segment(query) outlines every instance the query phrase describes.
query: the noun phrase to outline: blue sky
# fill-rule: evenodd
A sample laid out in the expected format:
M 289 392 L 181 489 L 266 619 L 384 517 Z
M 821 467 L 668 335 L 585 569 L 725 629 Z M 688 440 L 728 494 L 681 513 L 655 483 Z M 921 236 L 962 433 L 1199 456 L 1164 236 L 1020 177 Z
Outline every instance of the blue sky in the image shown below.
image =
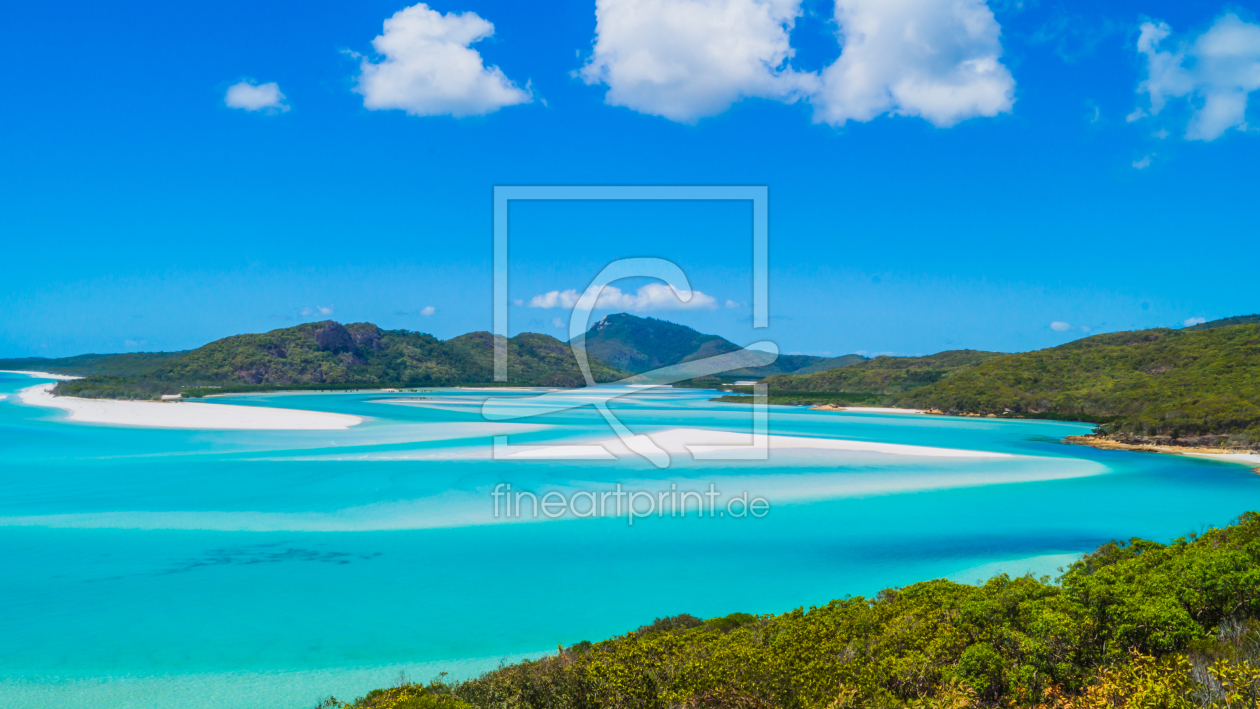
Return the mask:
M 511 328 L 564 336 L 565 309 L 545 306 L 548 293 L 582 289 L 605 262 L 629 256 L 670 257 L 686 270 L 705 307 L 672 310 L 634 282 L 622 284 L 621 306 L 745 342 L 769 337 L 786 352 L 920 354 L 961 347 L 1015 351 L 1054 345 L 1094 332 L 1166 325 L 1260 311 L 1250 271 L 1257 257 L 1260 31 L 1255 4 L 940 0 L 611 0 L 538 4 L 460 0 L 452 2 L 129 4 L 29 3 L 11 8 L 0 28 L 0 55 L 12 80 L 0 122 L 0 211 L 5 269 L 0 286 L 0 356 L 183 349 L 220 337 L 329 317 L 425 331 L 446 338 L 491 326 L 491 194 L 495 184 L 750 184 L 770 187 L 771 329 L 750 329 L 750 210 L 741 204 L 529 204 L 512 211 Z

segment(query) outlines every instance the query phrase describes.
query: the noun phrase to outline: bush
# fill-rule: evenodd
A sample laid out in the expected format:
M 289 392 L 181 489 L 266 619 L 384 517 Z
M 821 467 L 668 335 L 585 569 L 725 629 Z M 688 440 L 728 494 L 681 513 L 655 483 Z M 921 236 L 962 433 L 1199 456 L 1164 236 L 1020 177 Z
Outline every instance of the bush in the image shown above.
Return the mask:
M 580 643 L 547 658 L 504 666 L 474 679 L 415 697 L 496 709 L 665 709 L 673 707 L 824 709 L 895 707 L 1016 707 L 1042 709 L 1192 706 L 1172 697 L 1194 697 L 1202 708 L 1255 707 L 1260 696 L 1260 635 L 1253 620 L 1260 616 L 1260 514 L 1246 513 L 1231 526 L 1163 544 L 1140 540 L 1109 543 L 1070 566 L 1056 585 L 1043 578 L 998 576 L 977 587 L 936 579 L 882 592 L 872 599 L 853 597 L 778 615 L 733 614 L 704 621 L 687 614 L 659 618 L 633 632 L 598 643 Z M 355 709 L 375 709 L 405 695 L 398 689 L 360 699 Z

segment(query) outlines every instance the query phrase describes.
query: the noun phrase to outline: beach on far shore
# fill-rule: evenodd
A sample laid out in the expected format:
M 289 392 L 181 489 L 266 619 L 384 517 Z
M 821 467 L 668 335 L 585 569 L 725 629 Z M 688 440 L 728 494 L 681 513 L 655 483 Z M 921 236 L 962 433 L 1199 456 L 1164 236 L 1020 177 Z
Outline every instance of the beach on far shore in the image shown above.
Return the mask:
M 83 378 L 78 376 L 56 374 L 47 372 L 37 371 L 15 370 L 0 370 L 0 373 L 20 374 L 36 378 L 54 379 L 64 381 L 73 380 Z
M 60 409 L 68 413 L 67 420 L 72 422 L 156 428 L 216 430 L 342 430 L 363 423 L 363 418 L 351 415 L 304 410 L 222 404 L 178 402 L 133 401 L 52 396 L 53 384 L 39 384 L 19 391 L 16 396 L 23 404 L 35 406 Z M 23 372 L 32 376 L 47 377 L 44 373 Z
M 1231 462 L 1251 466 L 1255 472 L 1260 473 L 1260 453 L 1243 450 L 1229 449 L 1222 450 L 1203 447 L 1177 446 L 1150 444 L 1131 444 L 1093 436 L 1069 436 L 1064 439 L 1065 443 L 1088 446 L 1104 450 L 1118 450 L 1136 452 L 1147 452 L 1179 455 Z
M 845 406 L 833 404 L 818 404 L 810 407 L 810 410 L 820 411 L 841 412 L 864 413 L 905 414 L 924 414 L 929 412 L 919 409 L 898 408 L 890 407 L 865 407 Z

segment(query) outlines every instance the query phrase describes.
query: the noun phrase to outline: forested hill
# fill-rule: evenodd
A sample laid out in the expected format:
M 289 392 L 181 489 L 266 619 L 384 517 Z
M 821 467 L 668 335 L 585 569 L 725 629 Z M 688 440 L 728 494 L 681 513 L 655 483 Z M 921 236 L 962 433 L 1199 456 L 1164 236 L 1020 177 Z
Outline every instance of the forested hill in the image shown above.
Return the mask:
M 692 328 L 653 318 L 642 318 L 623 313 L 606 316 L 597 322 L 584 334 L 574 340 L 584 342 L 588 354 L 622 370 L 639 373 L 675 364 L 737 351 L 742 348 L 719 336 L 702 334 Z
M 156 398 L 165 394 L 199 395 L 211 391 L 252 391 L 276 389 L 431 386 L 492 383 L 493 367 L 492 335 L 479 331 L 444 341 L 427 334 L 403 330 L 384 330 L 370 323 L 340 324 L 326 320 L 259 334 L 247 334 L 225 338 L 188 352 L 88 355 L 59 359 L 30 358 L 0 361 L 0 369 L 34 370 L 88 377 L 58 385 L 57 394 L 101 398 Z M 608 382 L 645 371 L 741 350 L 737 344 L 675 323 L 625 314 L 607 315 L 584 335 L 595 381 Z M 569 345 L 547 335 L 524 333 L 509 340 L 508 384 L 539 386 L 581 386 L 585 383 Z M 848 365 L 865 359 L 857 354 L 833 358 L 785 354 L 769 365 L 726 372 L 726 379 L 756 378 L 804 368 L 815 370 Z
M 493 379 L 493 342 L 491 334 L 479 331 L 443 342 L 428 334 L 402 330 L 384 330 L 370 323 L 339 324 L 330 320 L 257 334 L 238 335 L 219 340 L 141 371 L 116 375 L 98 375 L 57 385 L 58 395 L 118 398 L 154 398 L 163 394 L 198 394 L 200 390 L 239 391 L 275 389 L 430 386 L 464 384 L 490 384 Z M 508 379 L 510 384 L 542 386 L 582 386 L 585 382 L 568 345 L 547 335 L 525 333 L 509 339 Z M 597 381 L 610 382 L 629 375 L 591 358 L 592 374 Z
M 1159 329 L 1101 334 L 1045 350 L 1003 356 L 956 373 L 946 379 L 893 397 L 897 404 L 960 413 L 1011 415 L 1044 415 L 1105 423 L 1104 432 L 1117 436 L 1164 437 L 1194 444 L 1260 445 L 1260 324 L 1244 324 L 1198 329 Z
M 1254 315 L 1232 317 L 1201 323 L 1187 327 L 1186 329 L 1191 330 L 1213 329 L 1216 328 L 1242 324 L 1260 324 L 1260 314 L 1252 314 Z
M 1153 442 L 1260 448 L 1260 324 L 1256 316 L 1222 320 L 1178 330 L 1158 329 L 1101 334 L 1043 350 L 1014 354 L 957 350 L 924 357 L 882 357 L 816 374 L 767 377 L 772 401 L 779 403 L 870 403 L 935 410 L 956 414 L 1056 418 L 1101 423 L 1103 433 L 1118 439 L 1138 438 Z
M 0 370 L 37 371 L 76 376 L 107 375 L 131 375 L 153 371 L 173 359 L 185 355 L 188 351 L 170 352 L 108 354 L 89 354 L 63 358 L 51 358 L 35 357 L 12 359 L 0 359 Z
M 643 318 L 625 313 L 607 315 L 574 341 L 584 340 L 589 354 L 617 368 L 634 373 L 640 373 L 677 364 L 738 351 L 742 348 L 720 336 L 704 334 L 686 326 L 654 318 Z M 813 371 L 845 366 L 866 359 L 857 354 L 833 358 L 805 355 L 781 355 L 769 365 L 733 370 L 724 374 L 726 378 L 759 378 L 779 374 L 806 370 Z
M 969 350 L 952 350 L 925 357 L 898 357 L 882 356 L 811 374 L 794 374 L 774 376 L 766 379 L 771 391 L 816 392 L 844 392 L 868 394 L 891 394 L 904 392 L 943 380 L 958 372 L 1005 355 L 1001 353 Z

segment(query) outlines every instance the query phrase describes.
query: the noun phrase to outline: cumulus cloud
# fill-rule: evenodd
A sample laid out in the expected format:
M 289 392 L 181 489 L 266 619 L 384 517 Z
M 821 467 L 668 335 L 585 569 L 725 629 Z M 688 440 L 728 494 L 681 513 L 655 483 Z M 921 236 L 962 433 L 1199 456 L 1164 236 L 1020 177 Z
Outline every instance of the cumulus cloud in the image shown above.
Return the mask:
M 697 290 L 690 292 L 691 298 L 685 303 L 677 297 L 670 286 L 658 283 L 651 283 L 641 287 L 634 293 L 624 292 L 614 286 L 605 287 L 596 302 L 596 308 L 626 310 L 639 312 L 658 310 L 713 309 L 717 307 L 716 299 Z M 574 289 L 561 291 L 557 290 L 533 296 L 525 305 L 532 308 L 573 308 L 582 294 Z M 687 291 L 680 291 L 685 297 Z
M 1148 168 L 1152 163 L 1155 153 L 1150 153 L 1139 159 L 1132 162 L 1132 167 L 1136 169 L 1141 170 Z
M 1050 324 L 1051 329 L 1057 332 L 1063 332 L 1068 331 L 1072 326 L 1068 323 L 1060 321 L 1055 321 Z
M 430 305 L 425 307 L 420 310 L 420 315 L 426 317 L 433 315 L 436 311 L 435 307 Z
M 816 88 L 816 75 L 794 71 L 785 63 L 794 54 L 788 36 L 800 11 L 800 0 L 596 0 L 596 38 L 593 54 L 579 74 L 587 84 L 607 84 L 606 103 L 686 123 L 723 112 L 740 99 L 757 97 L 793 102 Z
M 384 21 L 383 33 L 371 41 L 380 61 L 362 58 L 356 91 L 364 97 L 364 106 L 370 110 L 399 109 L 416 116 L 450 115 L 457 117 L 488 114 L 506 106 L 531 102 L 531 93 L 517 86 L 496 66 L 487 67 L 473 44 L 494 34 L 494 25 L 472 12 L 442 14 L 420 3 L 399 11 Z
M 330 316 L 334 314 L 333 306 L 324 306 L 306 307 L 299 313 L 303 316 Z
M 1202 324 L 1207 322 L 1206 318 L 1202 317 L 1192 317 L 1184 320 L 1183 325 L 1187 327 L 1199 324 Z
M 1166 49 L 1172 29 L 1163 22 L 1145 22 L 1141 26 L 1136 48 L 1147 59 L 1147 77 L 1138 85 L 1138 92 L 1147 94 L 1150 103 L 1149 116 L 1158 115 L 1172 99 L 1186 98 L 1191 108 L 1191 116 L 1185 132 L 1186 139 L 1212 141 L 1231 128 L 1246 129 L 1246 111 L 1250 93 L 1260 89 L 1260 25 L 1247 23 L 1231 13 L 1218 19 L 1209 29 L 1191 40 L 1178 42 Z M 1132 116 L 1134 120 L 1147 114 L 1140 107 Z
M 280 91 L 277 83 L 273 82 L 257 85 L 250 81 L 244 80 L 229 87 L 226 92 L 224 102 L 227 107 L 253 111 L 287 112 L 291 107 L 286 103 L 286 97 Z
M 868 121 L 884 113 L 922 117 L 937 126 L 947 127 L 969 118 L 1011 112 L 1015 81 L 1001 61 L 1000 26 L 984 0 L 835 0 L 835 15 L 843 46 L 839 59 L 821 73 L 822 88 L 812 99 L 818 121 L 840 126 L 849 120 Z
M 984 0 L 836 0 L 835 16 L 843 48 L 838 60 L 820 73 L 796 71 L 788 64 L 794 53 L 788 37 L 801 11 L 801 0 L 596 0 L 597 31 L 594 52 L 579 74 L 589 84 L 607 84 L 606 103 L 687 123 L 725 111 L 734 101 L 756 97 L 788 102 L 806 98 L 815 106 L 815 120 L 839 126 L 850 120 L 867 121 L 884 114 L 920 116 L 939 126 L 949 126 L 968 118 L 1011 111 L 1015 81 L 1001 61 L 1000 27 Z

